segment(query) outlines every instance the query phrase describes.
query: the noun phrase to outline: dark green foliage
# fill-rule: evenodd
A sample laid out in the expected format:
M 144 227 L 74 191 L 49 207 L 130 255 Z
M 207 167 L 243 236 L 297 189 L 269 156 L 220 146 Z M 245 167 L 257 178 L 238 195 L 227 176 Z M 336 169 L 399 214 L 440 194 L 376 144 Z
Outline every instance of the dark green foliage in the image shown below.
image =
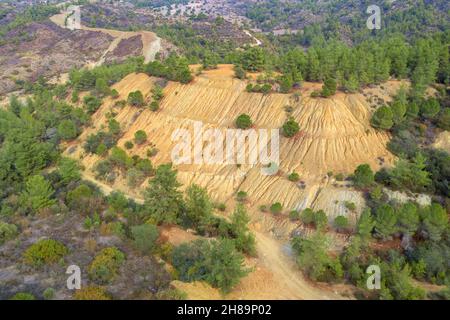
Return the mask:
M 202 280 L 207 282 L 213 286 L 219 288 L 222 292 L 226 293 L 230 291 L 248 271 L 244 267 L 244 258 L 242 254 L 237 252 L 231 240 L 224 239 L 222 240 L 197 240 L 193 242 L 182 244 L 173 250 L 172 259 L 172 264 L 178 273 L 180 280 L 189 282 Z
M 156 61 L 151 62 L 144 68 L 149 75 L 153 76 L 166 78 L 173 81 L 178 81 L 185 84 L 190 82 L 192 80 L 192 76 L 186 58 L 177 56 L 172 54 L 164 62 Z
M 90 96 L 85 96 L 83 99 L 84 106 L 89 114 L 93 114 L 94 113 L 98 110 L 102 103 L 102 101 L 98 98 L 94 96 L 88 95 Z
M 144 195 L 145 201 L 144 207 L 149 216 L 157 223 L 176 223 L 178 220 L 181 213 L 183 203 L 181 193 L 177 190 L 180 186 L 176 178 L 177 171 L 173 170 L 171 164 L 162 164 L 156 170 L 155 177 L 149 181 L 149 185 L 146 190 Z
M 398 218 L 397 222 L 399 231 L 406 235 L 412 236 L 417 230 L 419 226 L 419 214 L 416 206 L 413 202 L 409 202 L 402 205 L 397 212 Z
M 231 217 L 231 228 L 232 236 L 236 249 L 244 253 L 252 256 L 256 256 L 256 244 L 254 235 L 250 231 L 247 224 L 251 221 L 245 208 L 242 204 L 238 204 L 233 213 Z
M 138 107 L 142 107 L 144 104 L 144 98 L 141 91 L 137 90 L 139 91 L 130 92 L 128 96 L 127 102 L 132 106 Z
M 420 153 L 419 153 L 410 161 L 403 159 L 398 160 L 395 165 L 393 169 L 389 171 L 389 180 L 390 184 L 394 187 L 402 190 L 406 189 L 417 192 L 421 192 L 427 189 L 427 188 L 431 183 L 430 174 L 425 169 L 426 166 L 425 161 L 425 157 Z
M 314 212 L 312 209 L 308 208 L 307 208 L 303 210 L 301 214 L 301 221 L 305 224 L 312 224 L 314 221 Z
M 44 177 L 40 175 L 36 175 L 29 178 L 26 183 L 25 189 L 21 196 L 21 198 L 25 206 L 34 212 L 38 211 L 40 209 L 46 208 L 51 206 L 57 202 L 52 198 L 54 191 L 52 187 L 48 181 Z
M 292 246 L 297 255 L 297 263 L 311 280 L 319 281 L 333 282 L 342 280 L 343 274 L 342 266 L 338 259 L 331 257 L 328 253 L 328 244 L 327 240 L 323 234 L 317 232 L 307 240 L 299 237 L 294 237 L 292 241 Z
M 143 254 L 151 254 L 154 249 L 156 245 L 156 241 L 159 237 L 159 233 L 158 229 L 155 225 L 149 224 L 142 224 L 144 225 L 135 226 L 131 228 L 131 232 L 133 237 L 136 248 Z
M 8 241 L 15 238 L 16 237 L 18 233 L 18 229 L 16 225 L 12 224 L 9 224 L 5 222 L 0 221 L 0 245 L 1 245 L 7 241 Z
M 132 149 L 134 146 L 133 142 L 131 141 L 127 141 L 124 143 L 124 147 L 128 150 Z
M 371 214 L 370 209 L 365 209 L 361 214 L 357 224 L 357 233 L 361 239 L 366 240 L 370 238 L 372 234 L 373 228 L 374 228 L 376 223 L 373 218 Z
M 279 81 L 280 85 L 280 92 L 283 93 L 288 93 L 291 89 L 294 83 L 291 76 L 287 75 L 280 77 Z
M 237 128 L 242 129 L 247 129 L 251 127 L 252 126 L 252 122 L 250 116 L 246 114 L 242 114 L 238 116 L 235 122 Z
M 448 198 L 450 198 L 450 155 L 446 152 L 441 150 L 435 149 L 428 149 L 427 152 L 426 169 L 430 174 L 430 178 L 432 182 L 432 187 L 435 192 Z
M 118 64 L 105 64 L 91 70 L 83 69 L 72 69 L 69 76 L 71 86 L 77 90 L 94 90 L 97 82 L 99 84 L 99 88 L 106 91 L 105 82 L 106 80 L 106 85 L 109 86 L 117 82 L 129 74 L 138 71 L 142 68 L 143 58 L 139 57 L 128 58 L 128 59 L 122 63 Z
M 422 223 L 422 227 L 426 235 L 430 240 L 435 241 L 440 241 L 444 232 L 448 227 L 449 223 L 449 219 L 446 210 L 436 203 L 433 204 L 424 208 L 420 212 Z
M 303 223 L 307 225 L 313 225 L 316 229 L 320 230 L 324 230 L 326 228 L 328 221 L 328 219 L 325 212 L 322 210 L 315 212 L 311 209 L 309 208 L 305 208 L 301 214 L 300 218 Z
M 110 155 L 109 159 L 113 164 L 123 168 L 128 168 L 132 166 L 133 164 L 133 160 L 127 155 L 126 151 L 118 147 L 113 147 L 111 151 L 111 155 Z
M 334 220 L 334 224 L 335 228 L 339 231 L 344 231 L 348 228 L 349 224 L 347 217 L 340 215 L 341 216 L 337 216 Z
M 76 125 L 73 121 L 69 120 L 62 120 L 58 127 L 58 134 L 62 139 L 67 140 L 71 140 L 77 137 L 78 133 L 79 135 L 78 129 Z
M 61 177 L 61 181 L 65 184 L 76 181 L 80 180 L 81 176 L 80 172 L 80 168 L 76 160 L 71 159 L 63 157 L 64 158 L 61 158 L 58 164 L 58 172 Z
M 291 210 L 289 214 L 289 217 L 291 221 L 295 221 L 300 220 L 300 212 L 297 210 Z
M 377 208 L 376 212 L 375 223 L 375 229 L 376 233 L 381 239 L 386 240 L 390 238 L 398 230 L 397 223 L 397 216 L 395 213 L 393 208 L 389 204 L 384 204 Z
M 99 131 L 98 133 L 89 135 L 86 140 L 85 144 L 83 146 L 84 150 L 88 153 L 94 153 L 100 155 L 104 155 L 104 153 L 115 145 L 118 139 L 113 134 L 109 132 L 107 133 L 103 131 Z
M 265 62 L 265 54 L 262 48 L 258 47 L 250 47 L 243 52 L 240 58 L 240 62 L 244 70 L 252 72 L 260 71 L 264 68 Z
M 245 79 L 246 77 L 246 73 L 244 69 L 240 66 L 234 66 L 235 76 L 236 78 L 241 79 Z
M 295 120 L 294 118 L 289 118 L 289 120 L 285 122 L 285 123 L 282 128 L 282 131 L 284 136 L 289 138 L 294 136 L 298 133 L 300 129 L 299 125 Z
M 12 298 L 11 296 L 10 300 L 36 300 L 35 296 L 32 294 L 30 293 L 20 292 L 18 293 L 16 293 Z
M 207 193 L 206 189 L 202 188 L 197 185 L 193 184 L 187 188 L 186 193 L 185 208 L 186 206 L 186 216 L 189 222 L 189 224 L 195 228 L 201 228 L 209 223 L 212 216 L 213 210 L 213 205 Z
M 358 166 L 354 172 L 353 176 L 353 180 L 354 184 L 357 188 L 366 188 L 370 186 L 374 183 L 374 174 L 369 165 L 367 164 L 363 164 Z
M 441 129 L 445 130 L 450 131 L 450 107 L 448 108 L 446 108 L 442 109 L 439 115 L 438 120 L 438 125 Z
M 299 181 L 300 177 L 298 173 L 295 172 L 291 173 L 288 177 L 288 178 L 290 181 L 295 182 Z
M 415 249 L 413 253 L 413 261 L 416 263 L 420 263 L 425 266 L 423 276 L 426 280 L 433 283 L 442 284 L 449 280 L 450 280 L 450 270 L 448 267 L 448 261 L 450 261 L 450 247 L 447 243 L 443 242 L 439 243 L 429 241 L 421 243 Z
M 134 137 L 135 143 L 139 145 L 145 143 L 147 139 L 147 135 L 145 131 L 141 130 L 139 130 L 135 132 Z
M 282 203 L 277 202 L 275 203 L 274 203 L 270 206 L 270 210 L 272 214 L 277 215 L 281 213 L 283 208 L 281 204 Z
M 109 119 L 108 122 L 108 128 L 110 133 L 115 136 L 120 134 L 121 130 L 120 124 L 117 120 L 113 119 Z
M 236 199 L 241 202 L 246 201 L 248 196 L 247 192 L 241 190 L 237 192 Z
M 325 79 L 321 94 L 322 94 L 323 97 L 329 97 L 335 94 L 336 93 L 337 85 L 336 80 L 332 78 L 328 78 L 326 79 Z
M 393 120 L 393 114 L 391 108 L 390 108 L 386 106 L 381 106 L 383 107 L 378 108 L 371 118 L 371 124 L 376 128 L 387 130 L 391 129 L 394 123 Z
M 440 105 L 438 100 L 434 98 L 430 98 L 428 99 L 423 101 L 420 106 L 420 113 L 423 117 L 428 118 L 434 118 L 440 111 Z

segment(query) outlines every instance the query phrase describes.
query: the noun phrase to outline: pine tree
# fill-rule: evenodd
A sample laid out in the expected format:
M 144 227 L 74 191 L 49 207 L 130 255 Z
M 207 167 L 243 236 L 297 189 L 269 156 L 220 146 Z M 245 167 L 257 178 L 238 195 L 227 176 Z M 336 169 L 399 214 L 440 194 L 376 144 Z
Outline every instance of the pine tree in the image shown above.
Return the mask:
M 399 230 L 405 235 L 411 236 L 416 232 L 419 225 L 419 214 L 416 206 L 413 202 L 408 202 L 401 206 L 398 213 L 398 224 Z
M 28 207 L 34 211 L 36 211 L 40 209 L 49 207 L 56 203 L 56 201 L 50 197 L 55 193 L 51 185 L 43 176 L 39 175 L 35 175 L 28 179 L 25 185 L 25 190 L 22 194 L 22 200 Z
M 375 222 L 371 214 L 370 209 L 366 208 L 361 214 L 357 224 L 357 234 L 362 238 L 360 239 L 366 240 L 370 239 L 373 229 L 375 225 Z
M 152 219 L 157 223 L 176 223 L 180 215 L 183 204 L 181 192 L 177 189 L 181 186 L 176 179 L 177 171 L 172 169 L 172 164 L 163 164 L 158 167 L 154 178 L 149 181 L 149 185 L 144 194 L 145 203 L 144 204 L 146 210 Z
M 378 108 L 371 118 L 371 124 L 376 128 L 387 130 L 391 129 L 394 123 L 393 120 L 393 114 L 392 109 L 386 106 L 381 106 L 383 107 Z
M 391 237 L 397 230 L 396 224 L 397 222 L 397 218 L 395 214 L 394 210 L 389 204 L 384 204 L 377 208 L 376 212 L 375 225 L 375 230 L 378 236 L 385 240 Z

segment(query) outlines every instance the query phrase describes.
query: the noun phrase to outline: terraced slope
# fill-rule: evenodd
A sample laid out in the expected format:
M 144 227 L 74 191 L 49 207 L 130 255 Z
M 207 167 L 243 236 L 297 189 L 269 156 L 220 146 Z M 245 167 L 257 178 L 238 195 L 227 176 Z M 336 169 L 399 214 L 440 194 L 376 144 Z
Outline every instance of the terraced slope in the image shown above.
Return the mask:
M 310 98 L 310 93 L 318 88 L 318 84 L 305 83 L 299 92 L 302 98 L 289 94 L 269 94 L 249 93 L 245 91 L 247 82 L 233 78 L 232 65 L 220 65 L 218 69 L 204 72 L 187 85 L 171 82 L 164 88 L 164 95 L 159 112 L 153 112 L 148 109 L 126 106 L 122 108 L 114 107 L 116 100 L 126 100 L 130 92 L 140 90 L 147 101 L 151 101 L 151 90 L 158 79 L 142 74 L 131 74 L 112 87 L 119 92 L 119 99 L 107 98 L 101 107 L 93 116 L 93 125 L 84 131 L 79 138 L 68 146 L 66 154 L 82 161 L 85 168 L 84 177 L 95 182 L 93 168 L 100 157 L 85 154 L 82 147 L 88 135 L 107 126 L 107 114 L 114 111 L 124 133 L 118 142 L 120 147 L 133 138 L 136 131 L 143 130 L 148 134 L 148 142 L 133 147 L 128 154 L 145 157 L 149 147 L 155 146 L 160 150 L 152 160 L 156 165 L 172 161 L 171 153 L 177 141 L 172 141 L 172 132 L 183 127 L 193 134 L 194 124 L 201 122 L 203 129 L 214 128 L 222 131 L 233 127 L 236 116 L 247 112 L 254 121 L 254 129 L 279 129 L 290 115 L 300 123 L 301 131 L 295 138 L 280 137 L 280 166 L 277 175 L 261 175 L 261 165 L 209 164 L 183 164 L 177 166 L 179 180 L 185 186 L 196 183 L 207 188 L 214 200 L 226 202 L 230 209 L 235 205 L 235 195 L 238 190 L 245 190 L 250 195 L 247 203 L 252 216 L 251 229 L 257 234 L 258 248 L 258 258 L 251 263 L 256 269 L 228 297 L 251 298 L 254 291 L 261 291 L 259 298 L 281 298 L 304 299 L 339 298 L 328 288 L 320 288 L 305 281 L 286 251 L 289 234 L 294 230 L 310 232 L 282 216 L 277 217 L 257 211 L 258 205 L 280 201 L 286 210 L 309 207 L 324 209 L 330 217 L 342 214 L 355 221 L 364 202 L 360 193 L 347 187 L 345 182 L 338 182 L 326 173 L 331 172 L 349 174 L 360 163 L 369 163 L 375 170 L 382 164 L 389 165 L 394 157 L 385 149 L 389 136 L 373 129 L 369 126 L 370 107 L 363 94 L 347 94 L 339 93 L 330 99 Z M 106 192 L 121 190 L 138 201 L 142 201 L 142 191 L 148 182 L 136 189 L 127 188 L 124 177 L 119 177 L 113 185 L 99 184 Z M 339 249 L 346 240 L 345 236 L 331 233 L 332 245 Z M 191 297 L 197 297 L 198 285 L 177 283 L 179 287 L 192 293 Z M 287 176 L 293 170 L 300 174 L 303 185 L 288 181 Z M 344 201 L 353 201 L 358 209 L 353 213 L 345 208 Z M 293 107 L 292 113 L 286 114 L 286 105 Z M 274 281 L 262 281 L 266 274 Z
M 116 119 L 120 122 L 125 133 L 119 141 L 119 146 L 132 139 L 135 131 L 144 130 L 148 134 L 150 142 L 160 150 L 154 161 L 158 164 L 172 161 L 171 153 L 177 142 L 171 140 L 172 132 L 183 127 L 194 135 L 193 129 L 195 120 L 201 122 L 204 129 L 217 128 L 223 131 L 229 128 L 234 128 L 234 122 L 237 116 L 243 113 L 249 114 L 254 122 L 254 129 L 276 129 L 281 127 L 288 117 L 284 107 L 290 104 L 294 109 L 291 115 L 300 123 L 301 133 L 292 139 L 280 137 L 280 169 L 277 175 L 269 176 L 261 175 L 261 166 L 214 164 L 183 164 L 178 167 L 180 181 L 186 185 L 194 182 L 206 187 L 217 200 L 226 201 L 238 190 L 244 190 L 249 194 L 250 202 L 266 204 L 279 201 L 289 208 L 309 206 L 317 196 L 318 189 L 328 186 L 332 181 L 325 175 L 330 171 L 337 173 L 351 173 L 358 164 L 368 163 L 375 169 L 379 167 L 381 158 L 388 164 L 393 158 L 386 149 L 388 135 L 373 129 L 369 124 L 370 111 L 364 96 L 360 94 L 346 94 L 340 93 L 329 99 L 309 98 L 309 92 L 314 86 L 305 85 L 301 93 L 304 98 L 296 102 L 292 95 L 284 94 L 269 94 L 249 93 L 245 92 L 246 82 L 232 78 L 232 70 L 230 65 L 222 65 L 219 69 L 205 72 L 188 85 L 170 82 L 165 88 L 160 111 L 155 113 L 147 109 L 139 109 L 128 106 L 117 111 Z M 155 79 L 143 74 L 134 74 L 127 77 L 113 87 L 121 94 L 120 99 L 126 99 L 129 92 L 140 89 L 149 100 Z M 112 107 L 115 101 L 108 99 L 93 117 L 95 126 L 83 133 L 78 142 L 80 146 L 89 133 L 97 131 L 102 124 L 106 124 L 106 114 Z M 307 187 L 303 189 L 287 180 L 287 175 L 293 171 L 298 172 Z M 145 156 L 149 144 L 133 147 L 130 153 Z M 88 156 L 83 161 L 90 170 L 98 159 L 94 156 Z M 121 185 L 119 180 L 117 187 Z

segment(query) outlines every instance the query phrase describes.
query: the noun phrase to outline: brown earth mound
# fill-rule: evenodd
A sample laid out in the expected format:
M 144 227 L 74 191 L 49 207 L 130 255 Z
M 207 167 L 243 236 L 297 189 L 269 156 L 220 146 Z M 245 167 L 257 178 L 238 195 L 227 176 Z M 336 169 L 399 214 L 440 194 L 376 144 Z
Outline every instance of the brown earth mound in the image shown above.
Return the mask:
M 388 165 L 392 160 L 392 156 L 385 147 L 389 137 L 386 133 L 375 130 L 369 126 L 370 111 L 363 94 L 346 94 L 340 93 L 329 99 L 317 98 L 310 98 L 306 91 L 301 92 L 303 97 L 298 102 L 289 94 L 269 94 L 249 93 L 245 92 L 246 82 L 232 78 L 232 68 L 228 65 L 222 65 L 216 70 L 208 71 L 195 78 L 193 82 L 187 85 L 171 82 L 164 88 L 164 95 L 159 112 L 129 107 L 117 110 L 117 118 L 125 132 L 117 144 L 123 147 L 125 142 L 133 139 L 134 133 L 139 130 L 146 131 L 149 143 L 134 147 L 129 153 L 145 157 L 149 144 L 155 145 L 160 151 L 153 159 L 156 165 L 172 161 L 171 153 L 177 142 L 171 139 L 172 134 L 176 129 L 184 128 L 193 134 L 194 121 L 202 122 L 204 130 L 214 127 L 223 131 L 228 128 L 234 128 L 234 120 L 242 113 L 249 114 L 253 121 L 255 129 L 279 129 L 290 115 L 300 124 L 301 132 L 294 138 L 280 137 L 280 165 L 278 174 L 266 176 L 261 174 L 261 166 L 227 164 L 183 164 L 178 166 L 179 178 L 184 185 L 195 183 L 207 187 L 212 196 L 218 200 L 226 201 L 233 197 L 237 190 L 245 190 L 249 195 L 249 203 L 268 204 L 278 201 L 288 208 L 302 208 L 310 205 L 317 196 L 318 189 L 331 184 L 335 180 L 326 176 L 328 172 L 350 174 L 360 163 L 368 163 L 375 169 L 379 168 L 382 158 Z M 143 74 L 131 74 L 113 87 L 120 93 L 120 99 L 126 99 L 130 91 L 140 90 L 149 101 L 155 79 Z M 95 132 L 106 123 L 106 113 L 112 108 L 114 101 L 108 98 L 93 117 L 94 127 L 86 130 L 81 136 L 77 144 L 81 145 L 88 134 Z M 294 171 L 300 174 L 304 187 L 300 188 L 297 184 L 287 180 L 287 175 Z M 91 170 L 98 158 L 94 156 L 85 156 L 83 162 Z M 287 104 L 293 108 L 293 112 L 289 115 L 284 111 Z M 122 184 L 118 181 L 117 188 Z
M 84 131 L 79 138 L 68 146 L 66 154 L 81 160 L 86 169 L 84 178 L 95 180 L 92 170 L 100 157 L 93 155 L 85 155 L 82 146 L 88 135 L 96 132 L 107 125 L 107 114 L 114 111 L 124 133 L 117 145 L 124 147 L 125 142 L 133 140 L 135 131 L 144 130 L 148 136 L 148 141 L 142 145 L 136 145 L 127 153 L 145 157 L 148 149 L 154 145 L 160 150 L 152 160 L 155 165 L 172 161 L 171 153 L 177 142 L 172 140 L 172 134 L 175 130 L 183 128 L 192 133 L 195 122 L 201 122 L 204 128 L 214 128 L 223 131 L 233 127 L 236 117 L 243 113 L 249 114 L 254 122 L 254 129 L 279 129 L 290 115 L 300 124 L 301 132 L 295 138 L 280 137 L 280 165 L 277 175 L 261 175 L 261 165 L 211 164 L 184 164 L 176 166 L 179 172 L 178 178 L 184 186 L 195 183 L 207 188 L 213 198 L 226 203 L 230 213 L 235 203 L 235 194 L 239 189 L 248 192 L 247 204 L 252 216 L 251 229 L 257 234 L 258 258 L 253 265 L 255 269 L 227 297 L 263 299 L 267 298 L 318 299 L 341 297 L 327 288 L 307 282 L 295 266 L 286 241 L 293 230 L 306 234 L 310 231 L 286 219 L 284 215 L 274 217 L 268 213 L 261 213 L 256 208 L 262 204 L 268 205 L 277 201 L 282 202 L 286 215 L 289 209 L 310 207 L 324 209 L 331 218 L 339 214 L 347 215 L 354 223 L 364 203 L 360 193 L 349 188 L 346 182 L 339 182 L 327 172 L 350 174 L 360 163 L 369 163 L 375 170 L 381 165 L 389 165 L 394 157 L 385 149 L 389 136 L 370 127 L 370 106 L 363 94 L 347 94 L 339 93 L 328 99 L 310 97 L 310 93 L 321 85 L 308 83 L 299 91 L 301 98 L 297 100 L 297 95 L 272 93 L 267 95 L 245 92 L 246 82 L 233 78 L 232 65 L 220 65 L 218 69 L 204 72 L 187 85 L 170 81 L 164 89 L 164 97 L 159 111 L 153 112 L 146 108 L 125 107 L 121 109 L 113 106 L 117 100 L 126 100 L 131 91 L 141 90 L 148 104 L 151 100 L 151 90 L 156 82 L 162 80 L 143 74 L 131 74 L 112 87 L 121 95 L 116 101 L 108 97 L 92 118 L 92 126 Z M 188 292 L 190 298 L 217 297 L 220 293 L 204 284 L 186 284 L 175 282 L 176 286 Z M 142 202 L 142 191 L 148 182 L 136 189 L 127 188 L 124 177 L 119 177 L 113 185 L 100 184 L 105 191 L 120 190 Z M 348 239 L 346 235 L 330 233 L 334 249 L 339 250 Z M 300 174 L 302 183 L 295 183 L 288 180 L 287 175 L 294 171 Z M 356 204 L 356 211 L 348 211 L 344 201 L 350 201 Z M 293 108 L 291 114 L 286 112 L 287 104 Z M 173 241 L 178 243 L 179 239 L 175 237 Z M 197 290 L 199 285 L 206 288 Z

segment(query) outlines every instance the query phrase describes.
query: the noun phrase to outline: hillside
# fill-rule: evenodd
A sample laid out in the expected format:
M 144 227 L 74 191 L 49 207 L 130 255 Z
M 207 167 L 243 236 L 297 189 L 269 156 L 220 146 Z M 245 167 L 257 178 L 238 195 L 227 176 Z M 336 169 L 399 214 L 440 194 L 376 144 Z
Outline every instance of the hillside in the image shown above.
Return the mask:
M 182 165 L 178 166 L 180 182 L 184 185 L 195 183 L 206 187 L 214 198 L 221 201 L 230 200 L 238 190 L 247 191 L 251 204 L 268 204 L 278 201 L 284 204 L 286 208 L 301 209 L 311 205 L 319 187 L 330 185 L 332 179 L 324 178 L 328 172 L 350 174 L 358 164 L 367 163 L 378 169 L 383 160 L 385 164 L 392 163 L 393 156 L 385 149 L 389 136 L 370 127 L 369 123 L 370 111 L 368 103 L 362 94 L 345 94 L 341 93 L 330 99 L 316 98 L 309 98 L 308 93 L 315 85 L 306 83 L 300 94 L 306 97 L 298 102 L 292 101 L 292 96 L 285 94 L 269 94 L 247 93 L 245 90 L 246 82 L 232 78 L 232 69 L 230 65 L 221 65 L 218 69 L 205 72 L 188 85 L 171 82 L 165 87 L 160 111 L 140 110 L 129 106 L 114 110 L 124 132 L 117 144 L 122 147 L 127 140 L 132 140 L 135 132 L 142 129 L 146 132 L 152 145 L 160 150 L 154 158 L 155 165 L 171 161 L 171 151 L 176 143 L 171 141 L 172 134 L 178 127 L 193 131 L 193 121 L 200 121 L 208 128 L 218 128 L 222 130 L 234 127 L 234 121 L 239 114 L 248 113 L 254 121 L 255 128 L 276 129 L 281 127 L 286 119 L 285 105 L 291 105 L 294 109 L 291 115 L 300 123 L 301 134 L 293 140 L 281 137 L 279 174 L 272 176 L 262 176 L 258 167 L 227 165 Z M 89 133 L 94 133 L 107 123 L 106 115 L 114 105 L 114 99 L 107 98 L 101 108 L 93 116 L 93 126 L 84 132 L 70 147 L 71 155 L 75 157 L 82 157 L 87 170 L 92 170 L 99 157 L 94 155 L 82 156 L 82 145 Z M 120 93 L 119 99 L 126 99 L 131 91 L 140 90 L 147 98 L 156 80 L 143 74 L 131 74 L 113 87 Z M 298 172 L 307 188 L 302 189 L 294 183 L 287 181 L 287 175 L 292 172 Z M 129 150 L 131 155 L 145 156 L 149 145 L 145 144 Z M 115 187 L 120 187 L 121 182 L 116 182 Z M 73 152 L 75 145 L 78 152 Z

